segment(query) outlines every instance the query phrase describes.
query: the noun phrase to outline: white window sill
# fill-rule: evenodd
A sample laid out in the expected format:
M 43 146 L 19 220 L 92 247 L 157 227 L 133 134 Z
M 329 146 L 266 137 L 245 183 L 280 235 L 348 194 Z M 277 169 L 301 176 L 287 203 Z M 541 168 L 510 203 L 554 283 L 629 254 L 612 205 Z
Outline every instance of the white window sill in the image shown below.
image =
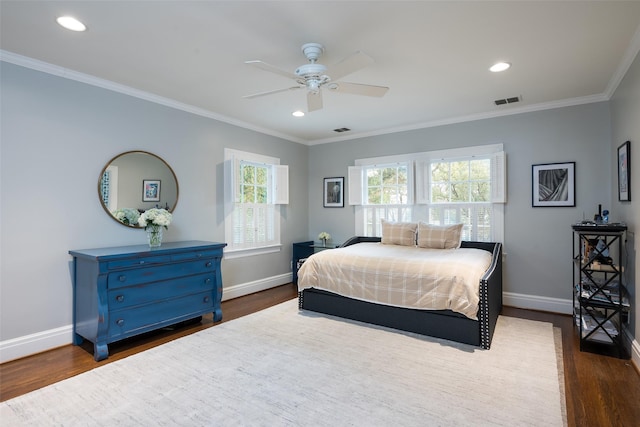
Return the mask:
M 234 249 L 224 249 L 224 259 L 232 259 L 245 257 L 279 252 L 280 252 L 283 245 L 280 244 L 276 245 L 256 248 Z

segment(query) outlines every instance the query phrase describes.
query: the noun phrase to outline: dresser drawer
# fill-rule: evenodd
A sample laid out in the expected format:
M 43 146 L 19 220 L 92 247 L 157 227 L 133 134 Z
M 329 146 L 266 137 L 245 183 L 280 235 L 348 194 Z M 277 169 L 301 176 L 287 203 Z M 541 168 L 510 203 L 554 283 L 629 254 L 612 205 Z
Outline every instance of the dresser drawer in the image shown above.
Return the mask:
M 108 342 L 114 341 L 161 327 L 166 326 L 214 311 L 214 302 L 210 292 L 205 292 L 174 299 L 169 299 L 129 309 L 117 310 L 109 313 Z
M 215 278 L 214 274 L 200 274 L 202 275 L 189 276 L 177 279 L 118 288 L 108 290 L 109 310 L 111 311 L 152 302 L 168 298 L 174 298 L 207 291 L 211 292 L 214 288 Z
M 171 261 L 171 255 L 165 255 L 163 256 L 149 256 L 131 259 L 113 261 L 107 262 L 107 269 L 112 270 L 132 267 L 136 267 L 157 264 L 166 263 Z
M 107 280 L 107 287 L 111 289 L 164 280 L 205 273 L 214 273 L 216 264 L 211 258 L 198 261 L 186 262 L 139 268 L 109 273 Z
M 217 256 L 220 257 L 222 255 L 220 250 L 204 250 L 200 251 L 194 251 L 181 253 L 171 254 L 171 261 L 185 261 L 189 260 L 200 259 L 213 258 Z

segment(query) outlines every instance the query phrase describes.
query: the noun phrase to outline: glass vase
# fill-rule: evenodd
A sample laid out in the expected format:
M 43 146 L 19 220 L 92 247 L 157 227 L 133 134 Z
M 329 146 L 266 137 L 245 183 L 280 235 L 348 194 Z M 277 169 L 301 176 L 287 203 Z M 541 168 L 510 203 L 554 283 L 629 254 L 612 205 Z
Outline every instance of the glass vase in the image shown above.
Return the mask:
M 163 234 L 163 226 L 150 225 L 145 228 L 147 234 L 149 247 L 153 248 L 154 247 L 160 247 L 162 242 Z

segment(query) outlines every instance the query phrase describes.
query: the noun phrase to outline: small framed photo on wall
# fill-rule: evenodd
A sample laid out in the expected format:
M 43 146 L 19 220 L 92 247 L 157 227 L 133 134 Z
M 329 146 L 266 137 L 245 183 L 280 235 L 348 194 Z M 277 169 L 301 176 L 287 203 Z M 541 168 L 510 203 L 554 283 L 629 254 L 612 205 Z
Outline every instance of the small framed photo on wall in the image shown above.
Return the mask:
M 143 199 L 142 197 L 143 202 L 160 202 L 160 190 L 161 180 L 143 180 Z
M 627 141 L 618 148 L 617 152 L 618 174 L 618 197 L 619 201 L 631 201 L 630 182 L 630 141 Z
M 571 207 L 575 206 L 575 162 L 567 162 L 563 163 L 556 163 L 532 165 L 532 207 Z
M 328 178 L 324 178 L 323 185 L 323 207 L 344 207 L 344 177 L 332 177 Z

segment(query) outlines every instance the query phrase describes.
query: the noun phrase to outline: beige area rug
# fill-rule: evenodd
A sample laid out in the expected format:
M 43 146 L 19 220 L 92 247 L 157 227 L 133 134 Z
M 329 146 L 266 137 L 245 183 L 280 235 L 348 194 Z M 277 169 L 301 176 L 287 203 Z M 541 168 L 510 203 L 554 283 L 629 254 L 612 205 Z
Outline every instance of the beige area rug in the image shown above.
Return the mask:
M 292 300 L 260 312 L 210 328 L 5 402 L 0 405 L 0 424 L 6 426 L 405 426 L 563 426 L 563 401 L 552 324 L 500 316 L 491 350 L 406 333 L 298 310 L 297 301 Z

